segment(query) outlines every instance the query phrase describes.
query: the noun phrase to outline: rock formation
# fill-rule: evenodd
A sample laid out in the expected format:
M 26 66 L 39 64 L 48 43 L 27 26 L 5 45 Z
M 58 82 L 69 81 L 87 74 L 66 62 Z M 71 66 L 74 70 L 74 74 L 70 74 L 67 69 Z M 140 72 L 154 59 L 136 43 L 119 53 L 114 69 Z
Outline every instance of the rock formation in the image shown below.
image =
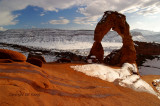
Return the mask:
M 46 63 L 46 61 L 44 57 L 43 57 L 41 52 L 30 52 L 26 61 L 29 63 L 30 63 L 37 66 L 42 67 L 42 64 L 45 63 Z
M 31 57 L 32 58 L 28 58 L 26 62 L 30 63 L 37 66 L 42 67 L 43 61 L 41 61 L 41 60 L 37 58 Z
M 55 62 L 60 63 L 71 63 L 71 60 L 66 58 L 62 58 L 60 59 L 59 59 Z
M 120 106 L 118 105 L 127 106 L 160 106 L 160 100 L 155 96 L 151 94 L 144 92 L 137 92 L 131 89 L 119 86 L 107 81 L 85 75 L 72 69 L 71 66 L 82 65 L 82 64 L 69 63 L 65 64 L 59 64 L 51 63 L 43 64 L 42 68 L 36 67 L 33 65 L 26 62 L 15 62 L 13 63 L 0 63 L 0 106 L 24 106 L 22 105 L 31 106 L 84 106 L 88 105 L 89 106 Z M 153 79 L 159 79 L 160 75 L 156 76 L 149 76 L 143 77 L 148 83 L 152 85 Z M 139 83 L 136 80 L 135 83 Z
M 152 42 L 154 43 L 144 42 L 134 41 L 136 52 L 137 54 L 150 55 L 160 55 L 160 44 L 156 43 Z
M 88 58 L 89 58 L 94 55 L 100 62 L 103 62 L 103 58 L 104 54 L 103 48 L 101 44 L 101 42 L 104 36 L 112 27 L 112 30 L 116 31 L 122 38 L 123 44 L 122 48 L 114 55 L 112 57 L 116 63 L 111 65 L 122 65 L 122 64 L 127 62 L 130 63 L 135 63 L 136 57 L 136 52 L 132 38 L 129 30 L 129 26 L 127 22 L 126 23 L 126 19 L 125 15 L 119 13 L 115 11 L 106 11 L 103 16 L 102 18 L 97 25 L 95 29 L 94 35 L 94 39 L 95 41 L 93 45 L 89 55 Z M 110 62 L 108 59 L 107 61 L 110 63 Z M 111 58 L 110 60 L 112 60 Z
M 43 57 L 41 52 L 30 52 L 27 58 L 27 60 L 31 58 L 36 58 L 40 60 L 44 63 L 46 63 L 46 61 L 44 57 Z
M 90 52 L 90 56 L 89 54 L 88 59 L 93 59 L 90 57 L 94 56 L 98 61 L 96 61 L 102 63 L 103 62 L 104 52 L 102 45 L 100 42 L 97 42 L 95 41 Z
M 0 59 L 8 59 L 19 62 L 23 62 L 26 61 L 26 56 L 25 56 L 21 53 L 15 51 L 4 49 L 0 49 Z

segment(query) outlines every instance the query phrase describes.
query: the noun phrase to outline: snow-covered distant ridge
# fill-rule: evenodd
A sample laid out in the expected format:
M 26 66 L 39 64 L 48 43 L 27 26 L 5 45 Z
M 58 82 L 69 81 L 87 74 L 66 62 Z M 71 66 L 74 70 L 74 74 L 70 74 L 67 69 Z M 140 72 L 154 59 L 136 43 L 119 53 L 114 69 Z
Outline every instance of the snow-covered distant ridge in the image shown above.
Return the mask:
M 143 35 L 143 39 L 144 38 L 146 42 L 153 42 L 160 43 L 160 32 L 156 32 L 147 30 L 135 29 L 130 32 L 139 32 Z
M 39 47 L 42 42 L 45 46 L 46 42 L 48 44 L 46 45 L 51 44 L 57 43 L 62 44 L 68 43 L 71 44 L 75 44 L 76 42 L 80 42 L 92 44 L 94 42 L 93 37 L 94 39 L 94 30 L 71 30 L 53 29 L 39 29 L 36 28 L 32 29 L 10 29 L 6 31 L 0 32 L 0 38 L 1 36 L 0 42 L 3 42 L 13 44 L 18 44 L 32 46 L 32 45 L 35 46 L 34 44 L 38 44 Z M 135 29 L 133 30 L 131 30 L 131 34 L 134 41 L 151 42 L 160 42 L 160 32 L 147 31 L 143 30 Z M 102 41 L 103 42 L 117 42 L 121 43 L 122 42 L 122 38 L 118 35 L 118 33 L 114 31 L 109 31 L 104 37 Z
M 138 32 L 142 33 L 143 36 L 151 36 L 159 34 L 160 36 L 160 32 L 151 31 L 149 30 L 138 29 L 134 29 L 130 31 L 133 32 Z

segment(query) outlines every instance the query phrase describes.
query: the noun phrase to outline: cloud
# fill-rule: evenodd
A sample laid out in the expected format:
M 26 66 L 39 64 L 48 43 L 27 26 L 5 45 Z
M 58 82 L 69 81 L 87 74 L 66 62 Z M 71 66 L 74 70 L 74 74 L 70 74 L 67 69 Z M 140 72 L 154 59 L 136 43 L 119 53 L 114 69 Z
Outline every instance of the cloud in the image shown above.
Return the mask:
M 8 30 L 2 27 L 0 27 L 0 31 L 5 31 Z
M 92 17 L 99 17 L 103 15 L 104 11 L 110 10 L 117 11 L 123 13 L 136 13 L 140 15 L 150 15 L 158 13 L 160 13 L 160 1 L 158 0 L 81 0 L 83 1 L 79 2 L 81 7 L 78 8 L 78 12 L 84 15 L 86 17 L 76 17 L 74 21 L 75 23 L 82 24 L 90 24 L 92 22 L 96 22 L 98 18 L 94 18 L 94 21 Z
M 148 8 L 143 10 L 142 10 L 138 12 L 137 13 L 141 15 L 146 15 L 144 16 L 149 15 L 150 15 L 154 14 L 159 13 L 159 9 L 157 8 L 151 9 L 153 8 Z
M 149 12 L 152 11 L 152 14 L 157 13 L 157 11 L 154 11 L 160 9 L 160 1 L 158 0 L 100 0 L 102 1 L 97 0 L 86 0 L 86 3 L 85 1 L 81 2 L 82 7 L 79 8 L 79 12 L 85 15 L 86 16 L 91 15 L 89 16 L 94 15 L 98 15 L 103 14 L 104 11 L 109 10 L 113 10 L 118 11 L 123 13 L 134 12 L 140 12 L 145 10 L 143 9 L 149 9 L 151 10 L 147 12 L 151 13 Z M 90 1 L 90 3 L 88 2 Z
M 70 21 L 69 20 L 64 18 L 65 17 L 58 17 L 61 19 L 57 20 L 50 20 L 49 23 L 52 24 L 68 24 Z
M 14 25 L 18 23 L 18 20 L 14 20 L 17 16 L 18 18 L 18 15 L 14 15 L 9 12 L 5 12 L 0 10 L 0 26 L 10 25 Z
M 109 10 L 113 10 L 118 11 L 124 13 L 134 13 L 132 12 L 142 15 L 147 15 L 159 13 L 160 7 L 160 0 L 37 0 L 0 0 L 0 24 L 1 26 L 10 25 L 14 25 L 18 23 L 18 20 L 15 19 L 19 16 L 12 13 L 15 12 L 13 11 L 25 9 L 28 6 L 36 6 L 44 9 L 44 11 L 54 11 L 58 12 L 59 10 L 66 9 L 70 8 L 74 6 L 78 6 L 78 12 L 84 15 L 84 17 L 76 17 L 74 21 L 76 23 L 80 24 L 85 24 L 86 21 L 89 24 L 94 23 L 99 18 L 96 18 L 102 16 L 104 11 Z M 43 16 L 45 14 L 40 14 L 40 16 Z M 79 22 L 82 20 L 84 22 Z
M 100 17 L 94 16 L 92 17 L 77 17 L 74 19 L 74 23 L 78 24 L 82 24 L 87 25 L 85 24 L 91 25 L 95 25 L 93 24 L 97 23 L 97 19 Z
M 41 12 L 40 16 L 44 16 L 46 14 L 42 13 Z
M 159 32 L 160 31 L 160 27 L 156 24 L 160 22 L 159 19 L 158 21 L 154 21 L 146 23 L 143 22 L 145 21 L 140 21 L 142 22 L 138 21 L 131 24 L 131 29 L 138 29 L 141 28 L 139 29 L 150 30 Z
M 0 0 L 0 26 L 13 25 L 17 24 L 18 22 L 18 20 L 14 20 L 19 16 L 17 15 L 11 14 L 15 11 L 24 9 L 28 6 L 36 6 L 42 8 L 46 11 L 54 11 L 58 12 L 59 9 L 64 9 L 69 8 L 75 5 L 76 5 L 76 0 L 37 0 L 39 1 L 31 0 Z M 42 17 L 45 14 L 41 14 Z

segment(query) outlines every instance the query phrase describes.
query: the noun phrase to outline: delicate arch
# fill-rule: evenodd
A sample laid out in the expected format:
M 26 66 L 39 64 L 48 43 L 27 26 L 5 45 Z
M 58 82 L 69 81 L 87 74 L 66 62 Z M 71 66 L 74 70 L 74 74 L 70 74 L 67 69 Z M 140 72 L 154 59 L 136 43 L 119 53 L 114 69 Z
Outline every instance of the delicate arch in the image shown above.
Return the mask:
M 103 48 L 101 44 L 102 38 L 103 40 L 104 35 L 106 35 L 111 28 L 119 34 L 122 38 L 123 45 L 121 49 L 118 51 L 119 55 L 116 61 L 119 62 L 114 65 L 122 65 L 122 64 L 127 62 L 130 63 L 135 63 L 136 57 L 136 52 L 132 38 L 129 30 L 129 26 L 127 22 L 126 23 L 126 19 L 125 15 L 119 13 L 115 11 L 106 11 L 103 16 L 101 20 L 98 23 L 95 29 L 94 34 L 94 39 L 95 41 L 93 45 L 89 55 L 88 58 L 89 58 L 94 55 L 98 60 L 99 62 L 103 62 L 104 52 Z

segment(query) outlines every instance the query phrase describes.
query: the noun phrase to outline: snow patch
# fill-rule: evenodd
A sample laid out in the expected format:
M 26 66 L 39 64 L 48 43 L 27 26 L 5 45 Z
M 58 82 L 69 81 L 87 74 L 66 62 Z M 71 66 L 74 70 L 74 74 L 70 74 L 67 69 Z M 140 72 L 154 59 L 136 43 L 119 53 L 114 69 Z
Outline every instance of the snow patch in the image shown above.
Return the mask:
M 133 73 L 137 73 L 138 72 L 137 67 L 135 64 L 124 63 L 122 67 L 118 69 L 111 68 L 111 67 L 100 64 L 94 64 L 80 65 L 72 66 L 70 67 L 77 71 L 84 73 L 89 76 L 96 77 L 106 81 L 113 82 L 119 84 L 121 86 L 130 88 L 136 91 L 143 92 L 147 92 L 154 95 L 158 96 L 158 92 L 157 94 L 150 85 L 143 80 L 141 79 L 139 75 Z
M 160 79 L 154 79 L 152 83 L 155 87 L 158 93 L 158 97 L 160 100 Z
M 111 11 L 108 11 L 107 14 L 111 14 Z
M 92 63 L 92 59 L 88 59 L 87 62 L 88 63 Z

